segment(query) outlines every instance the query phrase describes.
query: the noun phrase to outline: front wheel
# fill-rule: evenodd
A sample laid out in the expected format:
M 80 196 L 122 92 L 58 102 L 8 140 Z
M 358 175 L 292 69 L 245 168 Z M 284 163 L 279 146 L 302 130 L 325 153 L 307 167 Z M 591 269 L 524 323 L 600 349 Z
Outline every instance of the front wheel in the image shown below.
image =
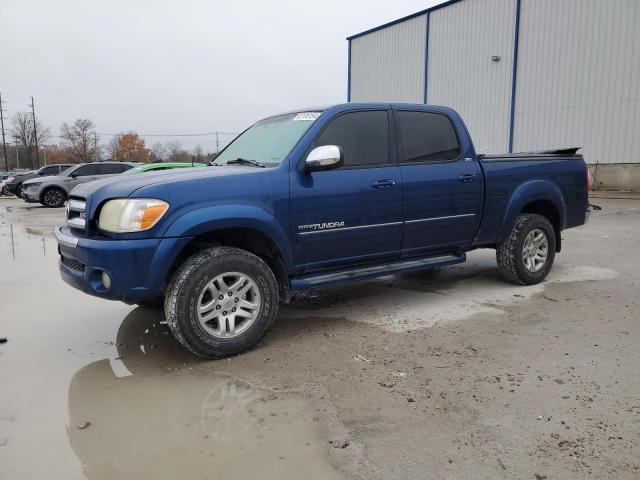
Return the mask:
M 229 247 L 214 247 L 202 251 L 186 260 L 174 275 L 166 291 L 165 304 L 165 314 L 169 328 L 180 343 L 196 355 L 208 358 L 219 358 L 240 353 L 255 346 L 275 320 L 279 299 L 277 282 L 272 271 L 262 259 L 246 251 Z
M 66 195 L 64 191 L 58 188 L 50 188 L 43 193 L 41 201 L 42 205 L 49 208 L 58 208 L 63 206 L 66 199 Z
M 2 191 L 2 195 L 7 196 L 11 196 L 12 194 L 7 186 L 3 186 Z
M 555 257 L 556 241 L 555 232 L 549 220 L 541 215 L 527 213 L 518 216 L 508 237 L 503 243 L 497 246 L 496 253 L 498 266 L 501 276 L 511 282 L 523 285 L 537 284 L 545 279 L 552 267 Z

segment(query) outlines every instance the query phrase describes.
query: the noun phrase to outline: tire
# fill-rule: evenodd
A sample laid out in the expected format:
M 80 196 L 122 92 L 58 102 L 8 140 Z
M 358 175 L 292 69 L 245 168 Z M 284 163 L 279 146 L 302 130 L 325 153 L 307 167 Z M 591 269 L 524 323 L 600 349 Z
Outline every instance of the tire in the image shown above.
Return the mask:
M 3 186 L 2 192 L 2 195 L 6 196 L 10 196 L 12 195 L 10 191 L 7 186 Z
M 62 189 L 53 187 L 46 190 L 42 193 L 41 198 L 41 204 L 48 208 L 58 208 L 63 206 L 66 200 L 66 193 Z
M 279 295 L 277 281 L 272 271 L 262 259 L 244 250 L 228 247 L 214 247 L 202 251 L 187 259 L 174 274 L 167 288 L 165 299 L 165 315 L 169 328 L 178 341 L 195 355 L 207 358 L 220 358 L 237 354 L 250 349 L 258 343 L 275 320 L 279 303 Z M 201 317 L 199 307 L 205 308 L 215 305 Z M 250 308 L 252 319 L 243 316 L 249 313 L 242 308 Z M 236 287 L 243 277 L 248 282 Z M 258 307 L 246 307 L 247 303 Z M 235 293 L 230 293 L 235 286 Z M 230 313 L 231 308 L 236 314 Z M 213 314 L 211 319 L 204 321 Z
M 17 185 L 14 193 L 18 198 L 22 198 L 21 197 L 22 184 L 18 184 L 20 185 Z
M 505 280 L 522 285 L 530 285 L 539 283 L 545 279 L 552 267 L 555 258 L 556 240 L 554 228 L 546 217 L 536 214 L 527 214 L 518 215 L 511 231 L 505 241 L 496 247 L 496 255 L 499 272 Z M 542 235 L 546 241 L 546 248 L 542 248 L 544 244 Z M 542 254 L 546 251 L 546 255 Z

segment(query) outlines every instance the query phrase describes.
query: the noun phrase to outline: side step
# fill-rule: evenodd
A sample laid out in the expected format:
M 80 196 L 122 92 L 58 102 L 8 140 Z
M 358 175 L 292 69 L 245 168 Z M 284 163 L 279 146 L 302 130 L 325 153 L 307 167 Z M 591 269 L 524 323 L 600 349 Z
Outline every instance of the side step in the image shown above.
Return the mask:
M 412 259 L 379 265 L 362 267 L 343 271 L 304 276 L 291 279 L 291 288 L 295 291 L 311 289 L 363 280 L 400 273 L 421 270 L 436 267 L 450 265 L 464 262 L 467 258 L 465 253 L 450 254 L 418 259 Z

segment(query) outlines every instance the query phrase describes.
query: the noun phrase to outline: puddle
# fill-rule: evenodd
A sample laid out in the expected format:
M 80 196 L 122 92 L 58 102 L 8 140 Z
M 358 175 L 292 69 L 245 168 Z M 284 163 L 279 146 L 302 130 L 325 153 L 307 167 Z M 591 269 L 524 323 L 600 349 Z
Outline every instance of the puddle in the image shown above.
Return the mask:
M 151 478 L 156 479 L 197 478 L 248 478 L 299 479 L 301 472 L 305 472 L 304 478 L 316 479 L 340 478 L 326 460 L 326 441 L 319 441 L 319 426 L 302 400 L 255 389 L 239 380 L 198 374 L 197 372 L 180 370 L 171 373 L 137 374 L 122 378 L 115 376 L 107 359 L 87 365 L 76 373 L 69 388 L 69 425 L 67 430 L 71 446 L 82 463 L 82 469 L 87 478 Z
M 563 264 L 559 257 L 546 281 L 538 285 L 520 286 L 506 282 L 499 277 L 495 263 L 495 254 L 491 251 L 480 251 L 469 254 L 469 261 L 463 266 L 447 268 L 435 275 L 425 271 L 379 279 L 357 285 L 349 285 L 325 291 L 314 298 L 300 299 L 282 311 L 289 318 L 306 317 L 310 309 L 318 316 L 340 318 L 374 325 L 389 331 L 402 332 L 439 325 L 467 318 L 479 313 L 504 314 L 503 308 L 520 300 L 531 298 L 558 283 L 612 279 L 618 275 L 614 270 L 596 267 Z
M 315 411 L 299 396 L 273 391 L 222 374 L 223 362 L 202 362 L 181 348 L 171 336 L 159 310 L 148 310 L 88 296 L 64 284 L 58 275 L 56 242 L 18 225 L 4 224 L 0 226 L 0 337 L 8 337 L 8 343 L 0 345 L 0 478 L 52 478 L 129 479 L 224 478 L 323 479 L 342 478 L 328 460 L 328 435 L 321 422 L 314 421 Z

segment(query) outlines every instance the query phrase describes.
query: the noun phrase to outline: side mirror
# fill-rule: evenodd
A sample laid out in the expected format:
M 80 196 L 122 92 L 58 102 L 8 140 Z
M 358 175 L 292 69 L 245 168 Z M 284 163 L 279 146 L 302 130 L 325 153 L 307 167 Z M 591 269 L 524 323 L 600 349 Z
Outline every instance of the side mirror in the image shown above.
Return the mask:
M 78 176 L 76 172 L 73 172 L 68 176 L 72 178 L 77 178 Z
M 343 165 L 344 161 L 343 157 L 343 153 L 340 147 L 335 145 L 327 145 L 321 146 L 315 148 L 310 152 L 305 161 L 305 169 L 308 171 L 313 171 L 326 170 L 338 168 Z

